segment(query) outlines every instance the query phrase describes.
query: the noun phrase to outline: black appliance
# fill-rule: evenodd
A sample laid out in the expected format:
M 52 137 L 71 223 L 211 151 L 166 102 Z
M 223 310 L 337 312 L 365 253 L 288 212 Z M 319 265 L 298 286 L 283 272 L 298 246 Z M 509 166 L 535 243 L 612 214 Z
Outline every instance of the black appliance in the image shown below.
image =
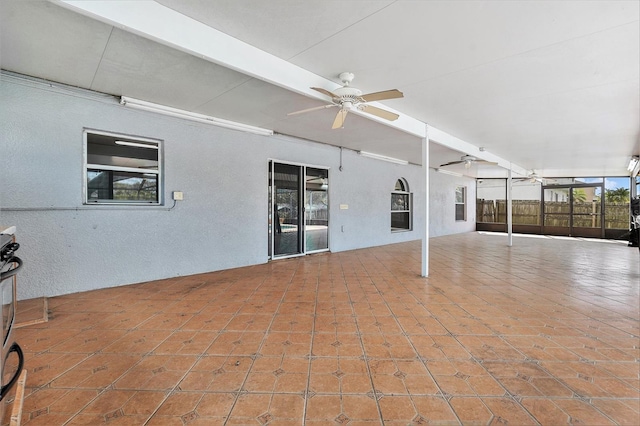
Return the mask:
M 16 275 L 22 267 L 23 261 L 14 254 L 21 247 L 16 243 L 11 235 L 0 234 L 0 299 L 2 310 L 0 327 L 2 331 L 2 337 L 0 359 L 0 410 L 3 410 L 5 405 L 3 399 L 15 384 L 22 370 L 24 362 L 24 357 L 21 347 L 13 340 L 12 332 L 16 309 Z M 14 357 L 7 363 L 12 353 L 17 354 L 17 369 Z
M 640 196 L 631 199 L 630 209 L 631 219 L 631 224 L 630 231 L 629 242 L 628 246 L 633 247 L 640 247 Z

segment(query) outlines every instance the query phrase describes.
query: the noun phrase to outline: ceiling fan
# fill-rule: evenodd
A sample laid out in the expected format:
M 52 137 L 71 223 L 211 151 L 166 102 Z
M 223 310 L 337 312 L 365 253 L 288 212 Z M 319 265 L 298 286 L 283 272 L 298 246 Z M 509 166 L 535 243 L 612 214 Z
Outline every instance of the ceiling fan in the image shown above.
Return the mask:
M 531 173 L 529 173 L 527 177 L 513 179 L 514 182 L 529 182 L 534 183 L 538 182 L 544 185 L 548 182 L 547 181 L 555 182 L 555 180 L 553 179 L 548 179 L 540 177 L 536 172 L 532 170 Z
M 332 129 L 343 128 L 347 113 L 351 110 L 357 109 L 384 119 L 392 121 L 398 119 L 399 115 L 383 109 L 367 104 L 367 102 L 399 98 L 403 98 L 403 93 L 395 89 L 366 94 L 362 94 L 361 90 L 349 86 L 354 77 L 354 73 L 344 72 L 338 75 L 343 84 L 343 87 L 330 91 L 322 88 L 312 87 L 310 88 L 331 98 L 331 104 L 306 109 L 289 113 L 288 115 L 294 115 L 334 107 L 340 108 L 333 122 Z
M 440 165 L 440 167 L 443 167 L 458 164 L 464 164 L 465 169 L 469 169 L 473 163 L 476 163 L 490 165 L 497 165 L 497 162 L 492 162 L 484 160 L 478 159 L 476 157 L 469 155 L 463 155 L 459 161 L 454 161 L 450 162 Z
M 527 177 L 513 179 L 514 182 L 525 182 L 527 181 L 533 183 L 539 182 L 542 183 L 542 179 L 538 176 L 538 174 L 533 171 L 529 173 Z

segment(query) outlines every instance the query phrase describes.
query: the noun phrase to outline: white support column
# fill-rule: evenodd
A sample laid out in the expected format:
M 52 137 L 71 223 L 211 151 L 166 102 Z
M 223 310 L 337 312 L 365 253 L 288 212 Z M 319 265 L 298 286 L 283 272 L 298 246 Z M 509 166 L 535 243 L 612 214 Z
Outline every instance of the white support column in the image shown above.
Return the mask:
M 512 171 L 510 166 L 508 171 L 507 186 L 507 223 L 508 243 L 509 248 L 513 245 L 512 226 Z
M 429 271 L 429 191 L 429 126 L 425 124 L 425 136 L 422 140 L 422 169 L 424 174 L 421 191 L 422 193 L 422 204 L 420 207 L 423 213 L 423 221 L 424 231 L 422 239 L 422 266 L 421 277 L 428 277 Z

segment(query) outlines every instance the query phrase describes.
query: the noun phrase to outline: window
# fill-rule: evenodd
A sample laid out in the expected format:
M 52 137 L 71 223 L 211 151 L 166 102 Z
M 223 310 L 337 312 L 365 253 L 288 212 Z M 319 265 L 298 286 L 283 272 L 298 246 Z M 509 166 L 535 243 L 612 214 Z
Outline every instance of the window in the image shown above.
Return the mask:
M 455 198 L 455 221 L 466 221 L 466 187 L 456 187 Z
M 412 230 L 411 206 L 412 198 L 407 182 L 403 179 L 398 179 L 396 183 L 395 188 L 391 195 L 391 230 L 393 231 Z
M 160 141 L 152 139 L 134 137 L 96 131 L 84 130 L 85 148 L 85 203 L 94 203 L 153 204 L 161 204 L 161 146 Z

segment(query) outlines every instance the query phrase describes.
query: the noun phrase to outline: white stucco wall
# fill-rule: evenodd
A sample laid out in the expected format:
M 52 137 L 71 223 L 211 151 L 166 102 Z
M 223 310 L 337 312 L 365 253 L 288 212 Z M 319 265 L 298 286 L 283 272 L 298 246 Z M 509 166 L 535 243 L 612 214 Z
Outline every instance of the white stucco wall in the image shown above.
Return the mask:
M 122 107 L 115 98 L 71 89 L 49 87 L 40 83 L 23 83 L 2 77 L 0 81 L 0 125 L 2 132 L 0 151 L 5 166 L 0 171 L 0 225 L 17 225 L 21 256 L 26 262 L 19 278 L 18 299 L 57 295 L 267 262 L 267 201 L 268 159 L 274 159 L 329 167 L 330 227 L 330 249 L 335 252 L 423 238 L 422 213 L 414 210 L 412 232 L 390 232 L 390 194 L 397 179 L 403 176 L 409 183 L 416 207 L 421 205 L 420 184 L 423 168 L 413 165 L 403 166 L 363 157 L 352 151 L 343 150 L 343 171 L 338 170 L 340 155 L 338 148 L 282 136 L 259 136 Z M 164 207 L 141 208 L 86 206 L 82 205 L 83 149 L 82 133 L 84 128 L 155 138 L 164 140 Z M 433 236 L 473 230 L 475 225 L 475 202 L 469 202 L 467 222 L 454 222 L 455 185 L 460 182 L 468 186 L 468 200 L 475 200 L 475 187 L 470 179 L 460 179 L 431 172 L 431 231 Z M 183 191 L 186 198 L 170 211 L 172 191 Z M 340 204 L 348 204 L 348 210 L 340 210 Z
M 476 190 L 475 179 L 466 177 L 458 177 L 436 172 L 435 170 L 430 170 L 430 191 L 429 195 L 430 209 L 430 215 L 429 232 L 431 237 L 475 231 L 476 227 Z M 467 199 L 466 200 L 466 221 L 456 221 L 455 216 L 455 201 L 456 187 L 461 186 L 466 188 Z

